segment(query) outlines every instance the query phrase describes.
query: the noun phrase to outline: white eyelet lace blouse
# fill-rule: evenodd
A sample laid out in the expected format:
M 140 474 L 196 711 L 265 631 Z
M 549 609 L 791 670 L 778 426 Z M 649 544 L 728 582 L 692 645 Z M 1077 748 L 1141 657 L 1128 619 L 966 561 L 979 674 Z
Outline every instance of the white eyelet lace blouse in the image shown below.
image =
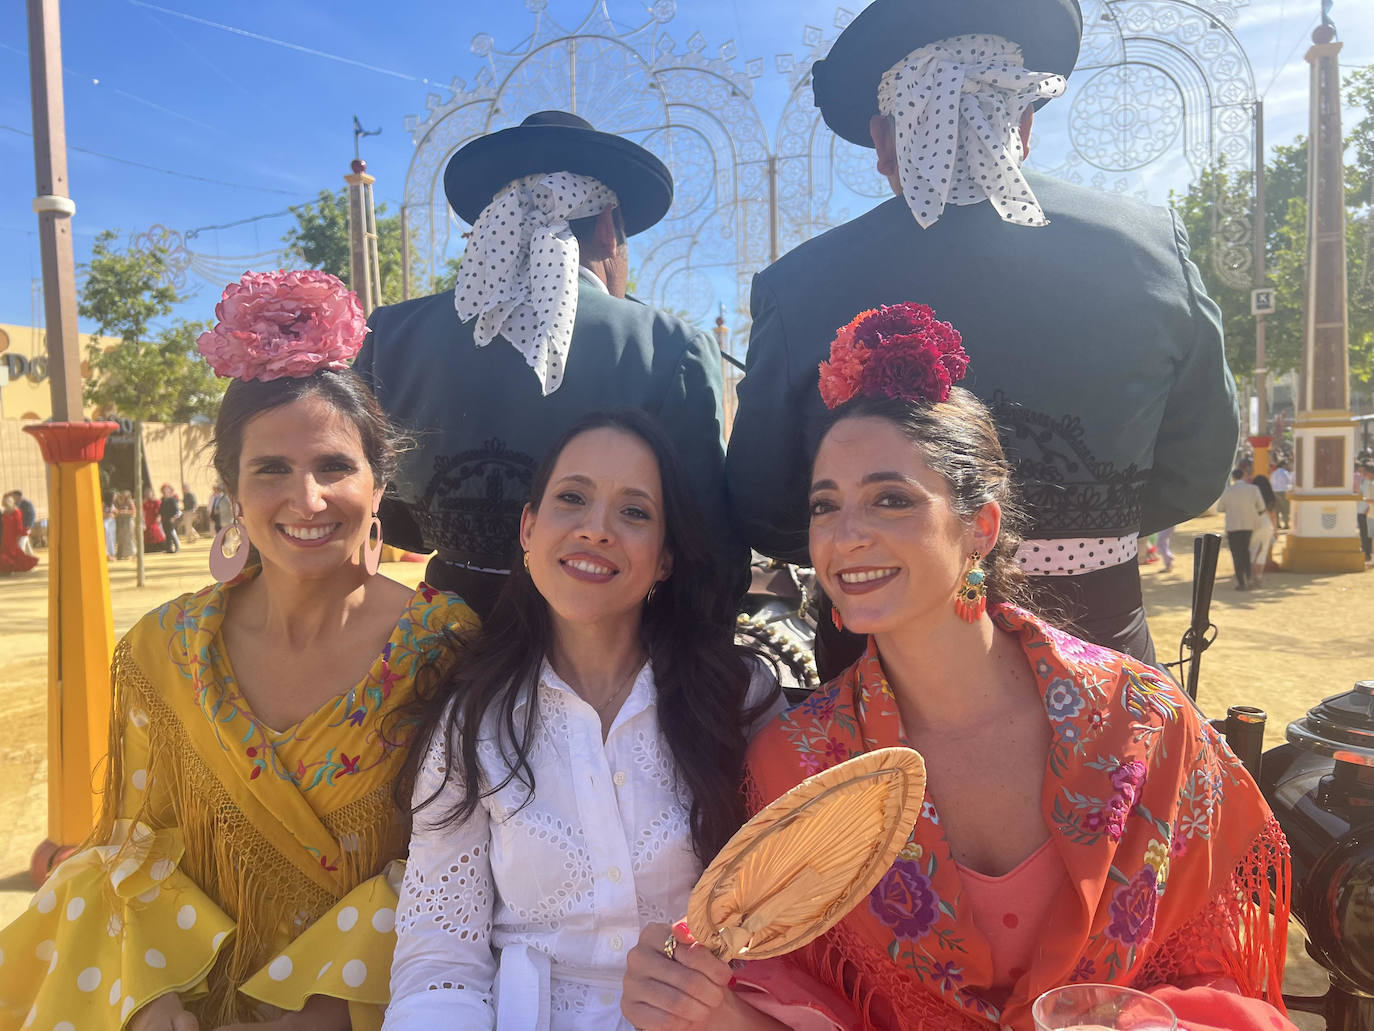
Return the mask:
M 459 788 L 450 780 L 433 803 L 416 816 L 396 920 L 397 943 L 384 1030 L 441 1027 L 511 1031 L 563 1031 L 577 1028 L 630 1029 L 618 1010 L 626 955 L 647 922 L 673 922 L 683 916 L 690 891 L 702 869 L 690 843 L 689 802 L 679 784 L 658 721 L 654 680 L 648 664 L 639 673 L 603 744 L 599 715 L 544 662 L 538 683 L 540 724 L 529 756 L 537 792 L 523 809 L 526 788 L 517 781 L 484 799 L 473 816 L 461 825 L 435 828 L 435 821 L 455 804 Z M 436 736 L 418 775 L 414 798 L 427 799 L 444 780 L 444 749 Z M 492 735 L 482 734 L 478 758 L 488 783 L 504 780 L 505 770 Z M 751 705 L 767 695 L 774 680 L 761 666 L 749 688 Z M 762 726 L 785 707 L 781 698 L 751 729 Z M 517 725 L 526 707 L 522 701 L 516 708 Z

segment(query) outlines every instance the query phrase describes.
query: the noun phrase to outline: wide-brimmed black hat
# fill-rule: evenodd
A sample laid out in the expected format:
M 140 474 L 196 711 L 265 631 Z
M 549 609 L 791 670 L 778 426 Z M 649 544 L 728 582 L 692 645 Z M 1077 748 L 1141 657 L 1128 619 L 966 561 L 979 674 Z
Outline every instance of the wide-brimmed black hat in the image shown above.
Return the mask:
M 883 74 L 904 57 L 923 46 L 958 35 L 978 33 L 994 34 L 1021 45 L 1025 67 L 1032 71 L 1057 73 L 1067 77 L 1077 60 L 1082 34 L 1082 16 L 1078 0 L 876 0 L 856 17 L 837 38 L 827 57 L 812 66 L 814 100 L 828 126 L 845 140 L 871 148 L 870 118 L 878 113 L 877 92 Z
M 673 177 L 663 162 L 646 149 L 622 137 L 594 130 L 586 120 L 563 111 L 542 111 L 530 115 L 519 125 L 472 140 L 453 155 L 445 169 L 444 188 L 451 207 L 465 221 L 472 225 L 497 192 L 512 181 L 532 174 L 563 171 L 593 177 L 614 191 L 619 201 L 627 236 L 653 227 L 667 212 L 673 199 Z

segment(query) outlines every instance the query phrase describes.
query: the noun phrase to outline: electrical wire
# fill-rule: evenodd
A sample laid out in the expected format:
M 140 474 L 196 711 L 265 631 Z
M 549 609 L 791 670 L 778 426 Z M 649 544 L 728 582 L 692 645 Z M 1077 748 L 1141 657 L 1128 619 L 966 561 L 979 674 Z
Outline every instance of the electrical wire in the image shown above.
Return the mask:
M 228 187 L 287 196 L 298 197 L 300 193 L 296 191 L 256 186 L 208 177 L 155 166 L 69 144 L 67 149 L 118 163 L 191 180 Z M 32 132 L 6 125 L 0 125 L 1 130 L 32 138 Z

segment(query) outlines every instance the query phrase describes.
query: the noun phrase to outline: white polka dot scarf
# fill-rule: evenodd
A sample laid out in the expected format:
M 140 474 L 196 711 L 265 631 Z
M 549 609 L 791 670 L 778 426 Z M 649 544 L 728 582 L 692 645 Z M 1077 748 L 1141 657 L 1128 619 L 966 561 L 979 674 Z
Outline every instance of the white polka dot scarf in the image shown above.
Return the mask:
M 1020 170 L 1021 142 L 1018 126 L 1022 112 L 1032 101 L 1060 96 L 1067 86 L 1064 76 L 1025 70 L 1019 46 L 993 34 L 971 34 L 949 38 L 916 50 L 885 73 L 878 88 L 879 113 L 895 118 L 900 179 L 907 204 L 923 229 L 937 222 L 946 204 L 967 205 L 989 199 L 1004 221 L 1027 226 L 1042 226 L 1049 223 Z
M 513 181 L 496 194 L 476 220 L 463 257 L 455 290 L 455 307 L 460 320 L 477 319 L 473 333 L 477 346 L 485 346 L 499 335 L 519 350 L 539 380 L 543 396 L 555 392 L 562 382 L 577 309 L 579 246 L 568 221 L 593 216 L 618 203 L 615 193 L 595 179 L 566 172 L 536 174 Z

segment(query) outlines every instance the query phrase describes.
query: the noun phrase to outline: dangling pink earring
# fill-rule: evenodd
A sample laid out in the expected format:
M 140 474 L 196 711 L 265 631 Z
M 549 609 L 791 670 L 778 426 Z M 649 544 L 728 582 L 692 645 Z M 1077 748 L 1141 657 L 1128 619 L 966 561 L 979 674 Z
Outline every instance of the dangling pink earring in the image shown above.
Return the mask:
M 375 511 L 368 528 L 368 534 L 363 551 L 363 564 L 366 571 L 369 575 L 376 575 L 379 568 L 383 543 L 382 536 L 382 524 Z
M 220 529 L 213 539 L 209 556 L 209 568 L 214 579 L 221 583 L 231 582 L 243 572 L 249 556 L 250 547 L 246 532 L 241 520 L 242 508 L 235 503 L 234 522 Z
M 832 602 L 831 619 L 836 630 L 840 631 L 844 630 L 843 620 L 840 611 Z

